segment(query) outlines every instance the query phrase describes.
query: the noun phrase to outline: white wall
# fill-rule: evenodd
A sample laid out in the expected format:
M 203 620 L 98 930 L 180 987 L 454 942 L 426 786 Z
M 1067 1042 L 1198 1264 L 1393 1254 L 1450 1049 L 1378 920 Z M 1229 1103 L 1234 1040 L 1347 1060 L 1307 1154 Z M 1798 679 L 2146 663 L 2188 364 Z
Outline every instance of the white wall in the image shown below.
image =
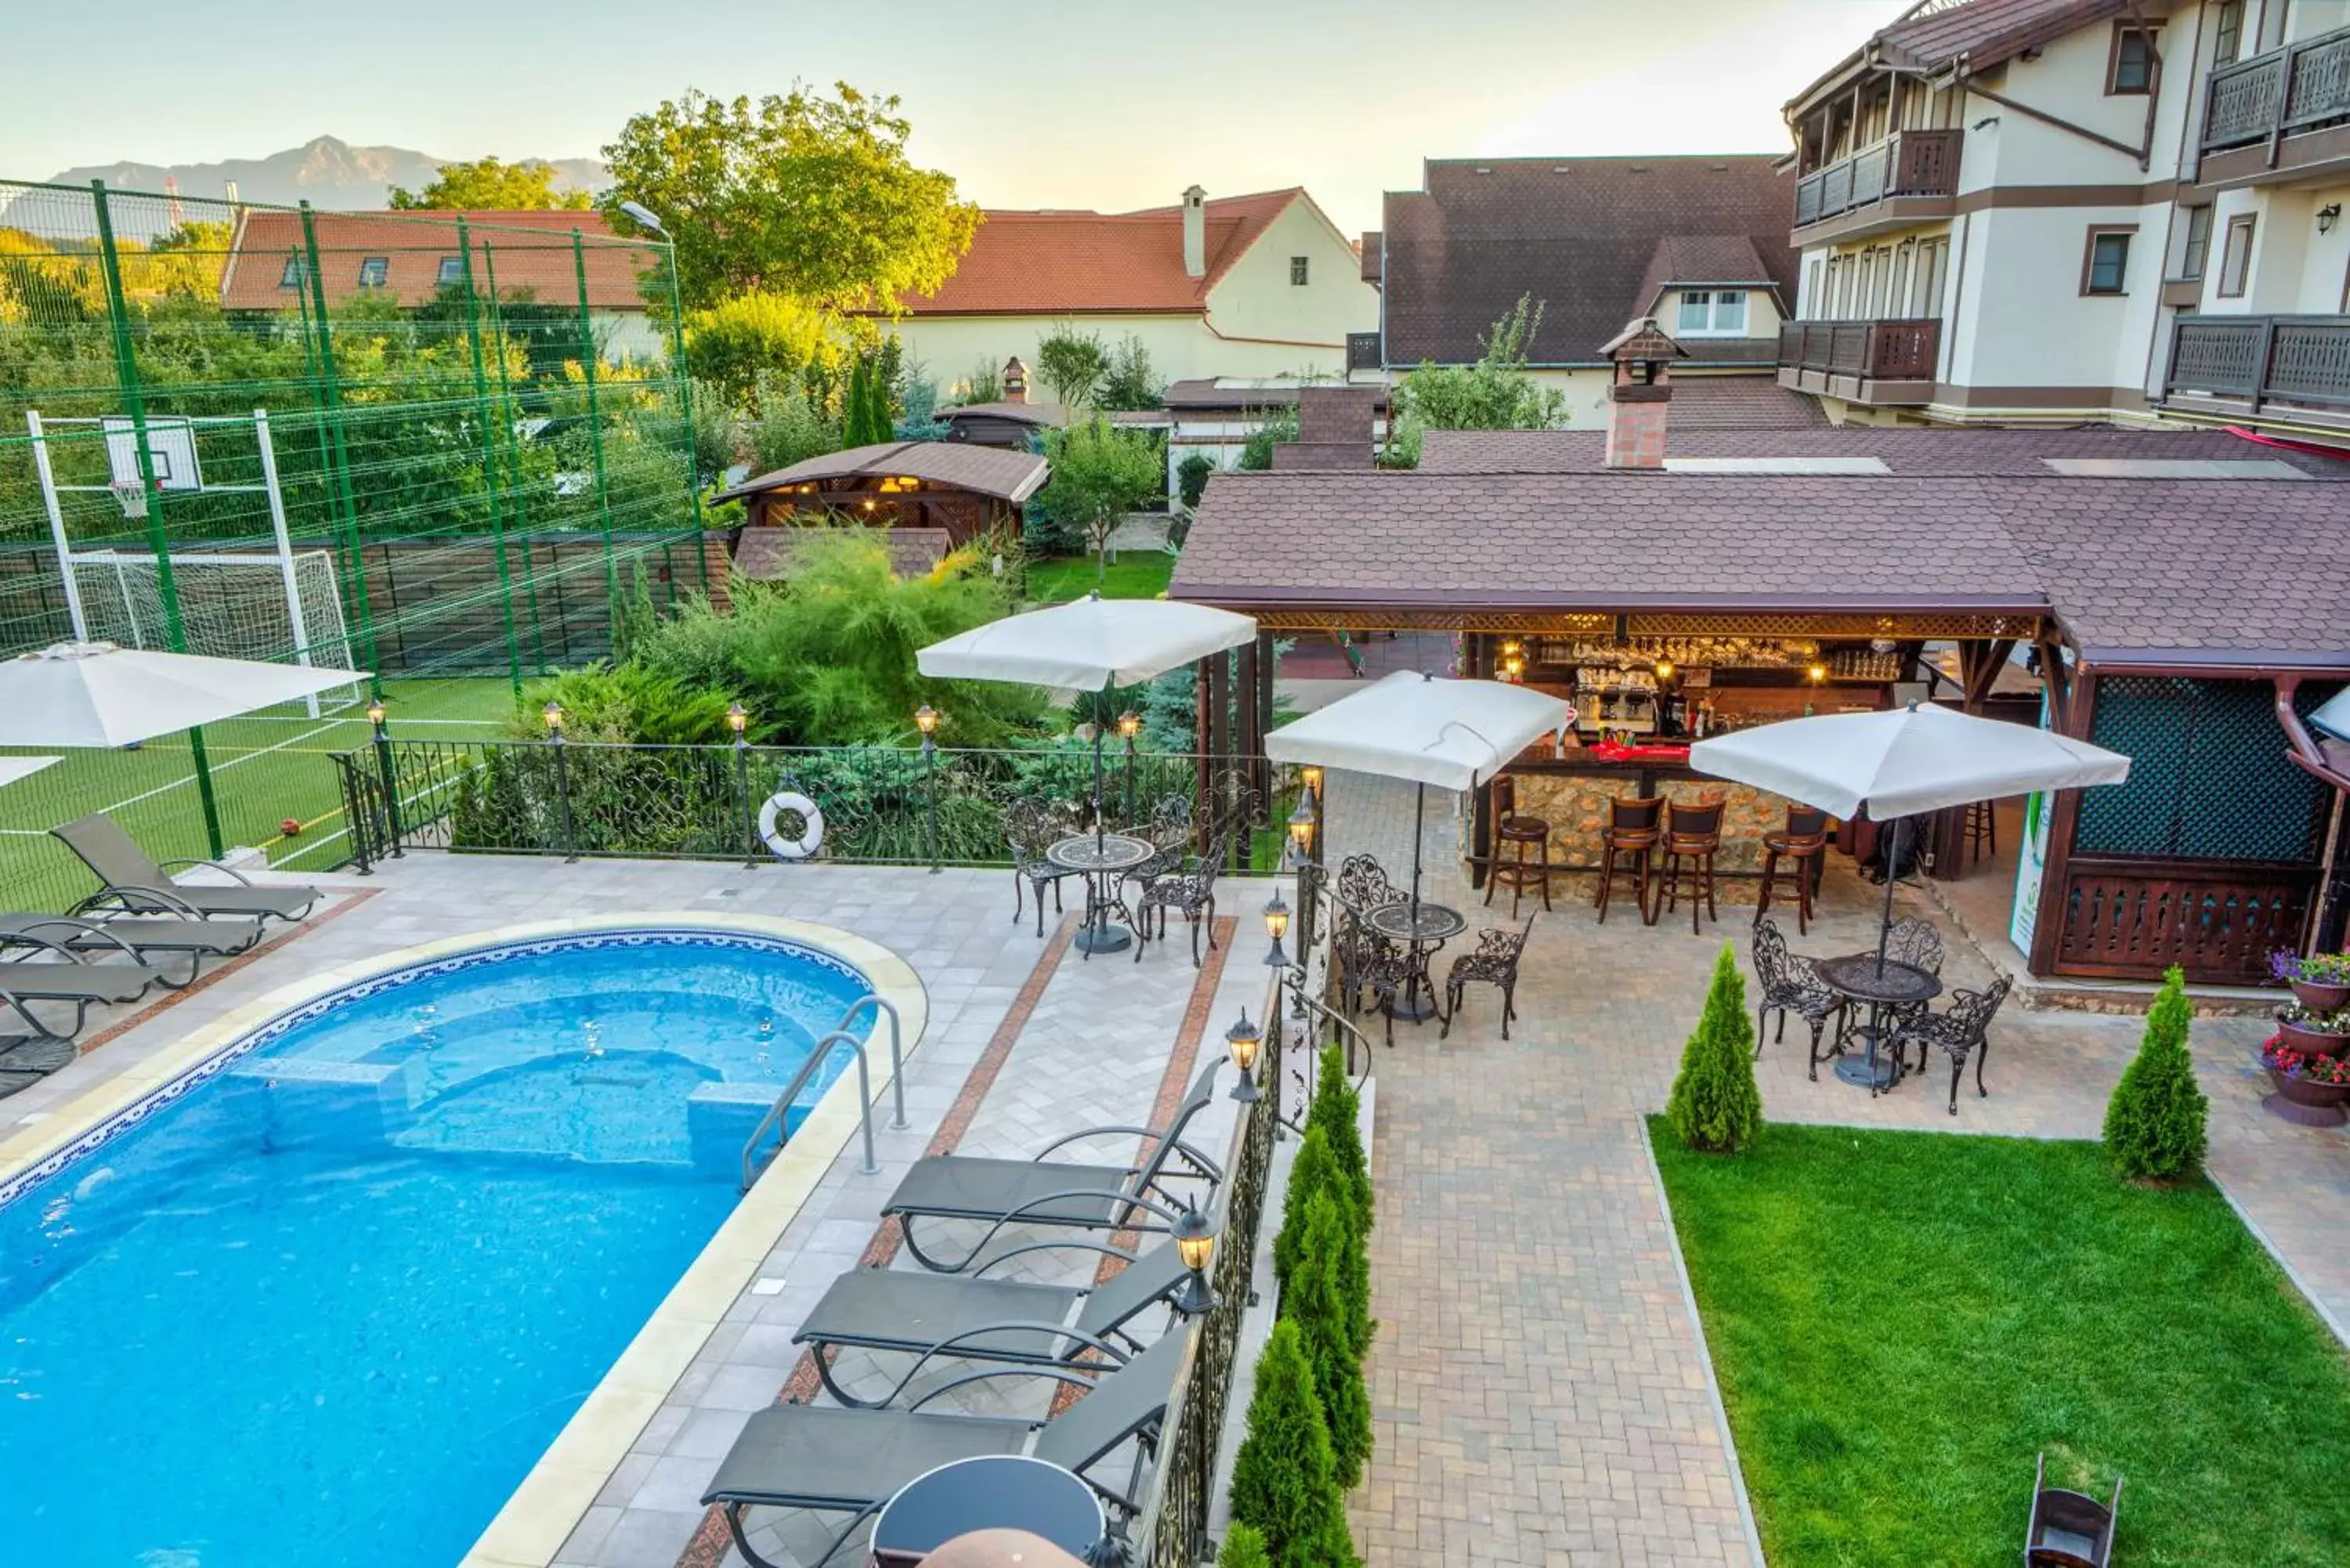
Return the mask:
M 1032 369 L 1031 399 L 1049 400 L 1052 391 L 1034 378 L 1039 341 L 1060 327 L 1097 332 L 1112 349 L 1128 334 L 1140 337 L 1150 356 L 1154 373 L 1162 380 L 1232 376 L 1274 376 L 1299 370 L 1340 374 L 1344 364 L 1344 345 L 1325 348 L 1236 341 L 1216 337 L 1201 317 L 1134 315 L 951 317 L 924 315 L 903 317 L 890 327 L 947 396 L 982 362 L 998 369 L 1015 354 Z
M 1343 237 L 1305 201 L 1292 202 L 1216 285 L 1209 297 L 1209 326 L 1222 337 L 1336 351 L 1336 365 L 1343 369 L 1346 335 L 1377 329 L 1379 315 L 1378 291 L 1361 278 L 1359 258 Z M 1308 258 L 1308 282 L 1301 286 L 1291 283 L 1291 260 L 1297 255 Z M 1212 374 L 1249 373 L 1226 369 Z
M 2158 326 L 2167 202 L 2137 207 L 1998 208 L 1971 213 L 1963 224 L 1965 267 L 1954 261 L 1956 327 L 1950 330 L 1946 380 L 1966 387 L 2137 387 L 2144 381 L 2147 353 Z M 2121 296 L 2083 296 L 2081 279 L 2088 230 L 2093 226 L 2117 226 L 2137 223 Z

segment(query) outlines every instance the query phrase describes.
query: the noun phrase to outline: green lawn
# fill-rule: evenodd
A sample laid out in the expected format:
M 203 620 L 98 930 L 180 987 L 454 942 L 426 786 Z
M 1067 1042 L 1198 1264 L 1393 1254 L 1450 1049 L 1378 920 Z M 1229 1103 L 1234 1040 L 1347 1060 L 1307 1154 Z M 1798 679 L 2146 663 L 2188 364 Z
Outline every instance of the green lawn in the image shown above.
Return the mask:
M 1176 557 L 1157 550 L 1129 551 L 1109 565 L 1100 585 L 1104 598 L 1152 598 L 1167 591 Z M 1052 558 L 1032 562 L 1027 568 L 1027 596 L 1037 603 L 1057 603 L 1082 597 L 1097 587 L 1097 562 L 1093 556 Z
M 0 791 L 0 909 L 60 909 L 94 889 L 95 882 L 46 829 L 94 810 L 112 814 L 157 859 L 208 854 L 187 736 L 179 732 L 129 750 L 62 752 L 62 762 Z M 275 862 L 306 869 L 324 869 L 343 859 L 340 789 L 331 755 L 367 743 L 371 732 L 359 705 L 309 718 L 295 707 L 285 716 L 251 717 L 207 726 L 204 733 L 225 845 L 261 846 Z M 388 680 L 386 698 L 391 733 L 404 739 L 491 739 L 512 709 L 512 690 L 503 678 Z M 289 817 L 301 826 L 294 836 L 281 830 Z
M 1768 1557 L 1781 1565 L 2013 1563 L 2021 1553 L 2035 1451 L 2048 1451 L 2052 1482 L 2106 1494 L 2117 1470 L 2127 1477 L 2114 1560 L 2119 1565 L 2256 1563 L 2281 1568 L 2350 1562 L 2350 1493 L 2330 1468 L 2350 1450 L 2350 1363 L 2212 1187 L 2152 1190 L 2113 1179 L 2096 1145 L 1772 1125 L 1749 1156 L 1728 1159 L 1683 1151 L 1659 1117 L 1651 1129 Z

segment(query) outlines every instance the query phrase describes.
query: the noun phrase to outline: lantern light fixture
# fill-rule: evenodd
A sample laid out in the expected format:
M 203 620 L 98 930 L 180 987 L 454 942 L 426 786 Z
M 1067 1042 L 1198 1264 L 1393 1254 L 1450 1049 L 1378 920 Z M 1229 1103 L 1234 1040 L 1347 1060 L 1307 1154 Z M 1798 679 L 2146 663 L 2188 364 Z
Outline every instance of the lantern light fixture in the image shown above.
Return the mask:
M 1187 1317 L 1198 1317 L 1214 1309 L 1219 1303 L 1205 1275 L 1212 1257 L 1216 1232 L 1213 1221 L 1188 1200 L 1170 1226 L 1170 1235 L 1188 1274 L 1170 1303 L 1176 1312 Z
M 1263 1041 L 1262 1030 L 1250 1021 L 1244 1010 L 1240 1019 L 1227 1033 L 1225 1037 L 1231 1057 L 1238 1072 L 1238 1079 L 1228 1096 L 1236 1102 L 1252 1103 L 1263 1097 L 1253 1080 L 1253 1071 Z
M 749 715 L 747 711 L 739 701 L 730 705 L 725 716 L 728 726 L 734 735 L 740 739 L 746 731 Z
M 561 734 L 565 722 L 565 711 L 557 701 L 549 701 L 542 711 L 543 721 L 550 733 L 556 736 Z

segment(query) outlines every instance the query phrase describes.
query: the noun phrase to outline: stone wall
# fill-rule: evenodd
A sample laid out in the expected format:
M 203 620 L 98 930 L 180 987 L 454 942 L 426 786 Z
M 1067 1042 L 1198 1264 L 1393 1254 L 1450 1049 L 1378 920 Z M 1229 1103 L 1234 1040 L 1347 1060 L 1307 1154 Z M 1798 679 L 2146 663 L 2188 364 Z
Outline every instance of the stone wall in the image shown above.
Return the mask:
M 1515 775 L 1518 813 L 1544 819 L 1550 826 L 1549 855 L 1553 865 L 1573 870 L 1596 870 L 1601 857 L 1600 834 L 1609 819 L 1609 799 L 1638 795 L 1638 780 L 1631 776 L 1521 772 Z M 1746 785 L 1717 779 L 1659 780 L 1658 791 L 1669 801 L 1690 802 L 1718 797 L 1725 802 L 1721 846 L 1716 857 L 1716 872 L 1725 877 L 1759 873 L 1763 857 L 1762 835 L 1784 828 L 1788 803 L 1785 798 Z

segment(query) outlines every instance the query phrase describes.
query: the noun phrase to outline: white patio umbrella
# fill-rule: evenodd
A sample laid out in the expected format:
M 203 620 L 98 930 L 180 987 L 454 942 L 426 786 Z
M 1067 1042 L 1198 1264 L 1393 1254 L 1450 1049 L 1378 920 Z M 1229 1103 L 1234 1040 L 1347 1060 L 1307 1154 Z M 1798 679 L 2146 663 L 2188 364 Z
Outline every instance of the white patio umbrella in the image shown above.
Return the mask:
M 1894 842 L 1888 858 L 1877 961 L 1883 964 L 1902 825 L 1912 815 L 2012 794 L 2124 783 L 2130 758 L 2050 731 L 1971 716 L 1946 708 L 1913 703 L 1900 710 L 1824 715 L 1776 722 L 1699 742 L 1690 748 L 1690 766 L 1699 772 L 1745 783 L 1849 819 L 1865 805 L 1873 819 L 1894 823 Z
M 1319 765 L 1409 780 L 1417 784 L 1411 898 L 1416 919 L 1421 877 L 1420 823 L 1428 784 L 1464 792 L 1491 778 L 1540 735 L 1562 729 L 1574 721 L 1574 708 L 1561 699 L 1521 686 L 1485 680 L 1443 678 L 1401 670 L 1267 734 L 1265 753 L 1274 761 Z
M 1147 680 L 1175 668 L 1248 642 L 1257 635 L 1253 618 L 1205 606 L 1163 600 L 1102 600 L 1097 592 L 1076 601 L 1004 618 L 918 650 L 918 669 L 933 679 L 979 680 L 1090 692 Z M 1102 833 L 1102 730 L 1095 725 L 1094 803 L 1097 839 Z
M 0 662 L 0 745 L 120 747 L 366 680 L 359 671 L 127 649 L 102 643 L 63 643 Z

